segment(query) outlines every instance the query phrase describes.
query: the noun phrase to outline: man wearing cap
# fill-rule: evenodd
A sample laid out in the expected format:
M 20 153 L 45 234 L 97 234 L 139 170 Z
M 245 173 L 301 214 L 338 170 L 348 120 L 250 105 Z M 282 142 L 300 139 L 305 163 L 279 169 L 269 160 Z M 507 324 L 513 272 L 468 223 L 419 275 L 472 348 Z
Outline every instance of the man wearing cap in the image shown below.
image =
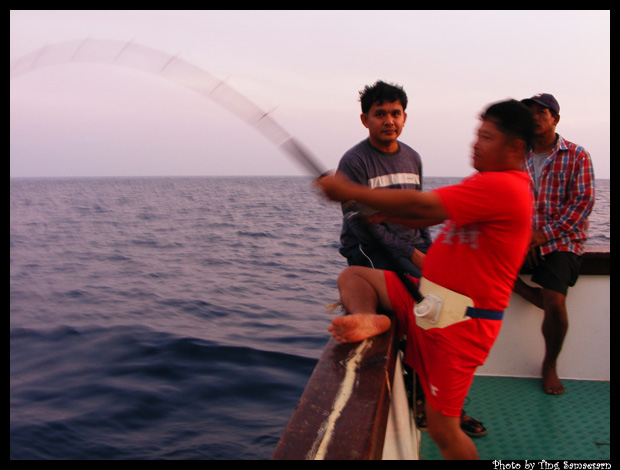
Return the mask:
M 545 311 L 542 330 L 545 341 L 545 355 L 542 366 L 543 390 L 549 394 L 556 395 L 565 392 L 557 373 L 556 365 L 568 327 L 568 319 L 566 307 L 566 298 L 568 287 L 573 286 L 577 279 L 589 227 L 588 217 L 595 201 L 594 174 L 590 155 L 586 149 L 565 139 L 554 131 L 560 119 L 559 105 L 553 94 L 541 93 L 521 101 L 532 110 L 535 122 L 535 134 L 534 147 L 526 157 L 525 168 L 532 180 L 534 195 L 533 235 L 526 263 L 533 270 L 532 281 L 542 287 L 537 288 L 527 284 L 518 278 L 514 291 Z

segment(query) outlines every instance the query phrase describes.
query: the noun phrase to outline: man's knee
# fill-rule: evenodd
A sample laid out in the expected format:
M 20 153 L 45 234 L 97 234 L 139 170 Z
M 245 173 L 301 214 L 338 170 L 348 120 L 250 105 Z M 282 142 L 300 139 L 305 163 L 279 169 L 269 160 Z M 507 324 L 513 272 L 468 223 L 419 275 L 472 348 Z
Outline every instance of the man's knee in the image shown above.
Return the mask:
M 369 280 L 374 269 L 360 266 L 349 266 L 343 270 L 340 274 L 338 278 L 338 286 L 340 287 L 344 285 L 349 282 L 359 280 Z
M 460 428 L 460 419 L 451 417 L 445 416 L 438 412 L 433 413 L 433 409 L 429 414 L 427 411 L 428 427 L 428 434 L 440 449 L 444 449 L 453 444 L 461 431 Z M 431 406 L 427 404 L 426 410 Z
M 560 317 L 566 315 L 566 296 L 560 293 L 547 289 L 542 288 L 542 294 L 543 302 L 545 313 L 551 315 L 555 317 Z

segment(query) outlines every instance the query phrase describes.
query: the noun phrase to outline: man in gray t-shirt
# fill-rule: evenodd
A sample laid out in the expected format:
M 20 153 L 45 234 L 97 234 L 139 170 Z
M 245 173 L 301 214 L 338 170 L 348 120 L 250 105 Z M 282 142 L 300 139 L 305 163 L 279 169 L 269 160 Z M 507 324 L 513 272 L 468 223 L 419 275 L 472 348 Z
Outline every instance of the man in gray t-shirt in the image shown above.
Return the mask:
M 344 173 L 353 181 L 372 187 L 411 189 L 422 190 L 422 162 L 419 154 L 410 147 L 397 140 L 403 128 L 406 118 L 407 96 L 401 87 L 379 81 L 370 87 L 366 87 L 360 94 L 362 108 L 361 121 L 369 132 L 369 137 L 348 150 L 341 159 L 338 170 Z M 366 232 L 357 228 L 355 220 L 346 216 L 353 208 L 343 205 L 343 223 L 340 253 L 347 258 L 349 265 L 359 265 L 381 269 L 394 270 L 393 266 L 383 253 L 387 249 L 398 260 L 400 270 L 414 277 L 420 278 L 423 257 L 431 243 L 431 239 L 428 229 L 412 229 L 396 223 L 384 222 L 374 226 L 374 235 L 379 241 L 368 236 Z
M 360 92 L 360 100 L 362 108 L 361 122 L 369 130 L 369 136 L 346 152 L 339 163 L 338 171 L 345 173 L 352 181 L 372 187 L 411 189 L 422 190 L 422 162 L 419 154 L 410 147 L 397 140 L 406 121 L 407 96 L 402 87 L 378 81 Z M 398 270 L 420 279 L 424 256 L 432 241 L 428 228 L 415 229 L 391 222 L 386 221 L 372 227 L 372 235 L 360 227 L 357 218 L 348 217 L 356 208 L 345 203 L 342 207 L 344 217 L 343 222 L 340 253 L 346 257 L 350 266 L 362 266 L 386 270 Z M 470 437 L 480 437 L 488 432 L 480 421 L 467 415 L 463 409 L 460 426 Z M 424 409 L 424 396 L 421 388 L 416 387 L 414 406 L 414 416 L 417 428 L 426 428 L 426 419 Z M 399 266 L 394 266 L 394 258 Z

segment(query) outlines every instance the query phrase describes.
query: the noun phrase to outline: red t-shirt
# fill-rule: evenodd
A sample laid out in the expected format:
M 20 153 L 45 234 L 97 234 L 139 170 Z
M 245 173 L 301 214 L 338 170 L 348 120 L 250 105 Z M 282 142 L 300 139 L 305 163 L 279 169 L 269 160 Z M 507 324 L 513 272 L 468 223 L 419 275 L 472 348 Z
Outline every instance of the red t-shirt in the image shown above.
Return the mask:
M 529 178 L 520 171 L 478 173 L 466 179 L 460 184 L 435 190 L 450 217 L 442 232 L 432 244 L 424 261 L 422 276 L 436 283 L 473 299 L 475 307 L 492 310 L 503 310 L 507 307 L 516 277 L 524 260 L 531 238 L 532 205 Z M 412 311 L 414 304 L 412 297 L 394 273 L 385 271 L 386 286 L 392 307 L 397 316 L 398 332 L 408 337 L 405 360 L 418 373 L 428 401 L 433 408 L 448 416 L 460 416 L 463 403 L 477 367 L 483 364 L 500 330 L 501 321 L 475 318 L 443 328 L 423 329 L 416 325 Z
M 507 307 L 516 277 L 524 260 L 531 240 L 532 206 L 529 177 L 522 171 L 505 171 L 501 172 L 481 172 L 467 178 L 460 184 L 440 188 L 435 190 L 449 216 L 440 234 L 430 247 L 424 261 L 423 276 L 442 286 L 472 298 L 476 308 L 502 311 Z

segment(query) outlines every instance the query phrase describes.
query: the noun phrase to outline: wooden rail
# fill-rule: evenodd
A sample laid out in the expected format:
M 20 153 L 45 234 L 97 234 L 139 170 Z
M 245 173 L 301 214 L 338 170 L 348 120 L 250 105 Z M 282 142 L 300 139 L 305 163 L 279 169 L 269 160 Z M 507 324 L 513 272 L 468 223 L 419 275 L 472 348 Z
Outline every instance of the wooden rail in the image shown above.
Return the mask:
M 610 245 L 600 245 L 590 246 L 586 245 L 580 270 L 580 275 L 610 275 Z M 521 271 L 522 274 L 529 274 L 533 271 L 525 266 Z
M 346 344 L 330 339 L 272 456 L 274 460 L 286 459 L 303 460 L 356 460 L 381 459 L 391 397 L 391 386 L 393 379 L 398 343 L 395 333 L 395 321 L 392 327 L 383 334 L 360 343 Z

